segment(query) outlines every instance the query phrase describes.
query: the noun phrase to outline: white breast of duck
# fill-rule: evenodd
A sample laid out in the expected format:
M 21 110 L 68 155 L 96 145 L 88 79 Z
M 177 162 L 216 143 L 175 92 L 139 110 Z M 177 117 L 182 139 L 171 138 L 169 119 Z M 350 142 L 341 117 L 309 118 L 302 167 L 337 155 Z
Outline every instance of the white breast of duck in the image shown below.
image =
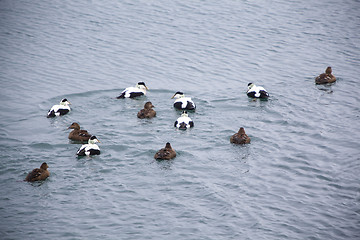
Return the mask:
M 179 129 L 185 130 L 194 126 L 194 124 L 192 120 L 188 115 L 186 111 L 183 111 L 182 115 L 175 121 L 174 126 L 175 127 L 177 127 Z
M 264 87 L 258 86 L 254 85 L 256 84 L 250 83 L 248 85 L 247 95 L 250 97 L 257 98 L 268 98 L 269 96 L 268 92 L 263 88 Z
M 181 92 L 176 92 L 173 96 L 172 98 L 176 98 L 176 100 L 174 102 L 174 107 L 180 110 L 194 110 L 196 109 L 196 105 L 195 104 L 190 97 L 185 97 L 185 95 Z
M 146 92 L 148 89 L 144 82 L 138 82 L 136 86 L 134 87 L 129 87 L 124 90 L 121 94 L 121 95 L 117 97 L 118 99 L 123 98 L 133 98 L 138 97 L 144 95 L 146 95 Z
M 54 105 L 48 112 L 47 116 L 48 118 L 53 117 L 64 115 L 71 111 L 70 107 L 67 105 L 72 104 L 65 98 L 61 100 L 59 105 Z
M 100 149 L 98 145 L 95 144 L 101 142 L 95 137 L 97 136 L 91 136 L 89 140 L 88 139 L 88 144 L 85 144 L 81 146 L 78 150 L 76 154 L 79 156 L 83 156 L 98 155 L 100 154 Z

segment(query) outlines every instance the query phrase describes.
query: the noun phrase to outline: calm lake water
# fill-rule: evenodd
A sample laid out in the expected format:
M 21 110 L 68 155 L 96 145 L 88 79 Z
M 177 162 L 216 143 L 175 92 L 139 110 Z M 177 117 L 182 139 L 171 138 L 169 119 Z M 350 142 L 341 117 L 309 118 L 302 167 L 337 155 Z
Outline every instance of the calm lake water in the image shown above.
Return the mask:
M 1 81 L 0 130 L 0 229 L 1 239 L 235 239 L 360 239 L 360 104 L 359 76 L 360 71 L 360 2 L 355 0 L 285 1 L 214 1 L 153 1 L 141 0 L 109 1 L 49 1 L 1 0 L 0 5 L 0 77 Z M 76 121 L 100 140 L 101 156 L 78 158 L 75 154 L 80 145 L 69 142 L 67 126 Z M 197 111 L 189 113 L 195 124 L 194 128 L 183 132 L 172 126 L 180 112 L 173 109 L 171 96 L 177 91 L 182 91 L 197 103 Z M 143 80 L 150 89 L 146 97 L 135 99 L 115 99 L 124 88 L 134 85 Z M 23 181 L 29 171 L 40 166 L 43 161 L 48 163 L 51 174 L 45 182 L 29 183 Z M 65 96 L 71 103 L 72 110 L 68 115 L 52 119 L 46 118 L 47 111 Z M 249 81 L 266 88 L 272 97 L 267 101 L 252 101 L 245 94 Z M 168 140 L 177 152 L 177 157 L 170 161 L 154 161 L 153 156 Z M 315 86 L 314 77 L 323 72 L 330 65 L 338 81 L 330 86 Z M 243 126 L 251 139 L 251 144 L 243 146 L 231 145 L 228 138 Z M 140 120 L 135 116 L 147 100 L 155 105 L 157 117 L 150 120 Z

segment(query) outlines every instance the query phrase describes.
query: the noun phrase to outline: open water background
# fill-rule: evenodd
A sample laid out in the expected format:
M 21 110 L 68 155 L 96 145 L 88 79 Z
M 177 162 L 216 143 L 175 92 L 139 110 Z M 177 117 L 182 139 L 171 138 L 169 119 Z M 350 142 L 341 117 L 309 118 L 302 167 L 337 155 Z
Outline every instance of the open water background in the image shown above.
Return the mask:
M 254 1 L 179 1 L 151 0 L 97 1 L 60 1 L 0 0 L 0 79 L 1 83 L 0 106 L 0 239 L 274 239 L 360 239 L 360 124 L 359 86 L 360 64 L 360 2 L 353 0 L 288 1 L 284 0 Z M 101 155 L 89 158 L 77 158 L 75 154 L 80 145 L 68 142 L 68 126 L 75 121 L 100 139 Z M 196 124 L 192 130 L 184 131 L 174 130 L 173 123 L 181 113 L 173 109 L 171 96 L 177 91 L 183 91 L 197 103 L 197 111 L 189 114 Z M 145 98 L 119 100 L 115 99 L 124 88 L 135 85 L 139 81 L 144 81 L 150 89 Z M 27 173 L 46 161 L 52 176 L 42 183 L 27 183 L 22 181 Z M 65 97 L 71 101 L 72 113 L 52 120 L 46 118 L 47 110 Z M 265 87 L 272 97 L 267 101 L 252 101 L 245 94 L 249 81 Z M 178 154 L 174 160 L 166 162 L 154 161 L 153 156 L 169 140 Z M 330 86 L 314 86 L 314 77 L 324 71 L 330 65 L 338 81 Z M 246 147 L 229 144 L 229 137 L 243 126 L 252 140 Z M 136 114 L 149 99 L 156 107 L 157 117 L 151 120 L 138 120 Z

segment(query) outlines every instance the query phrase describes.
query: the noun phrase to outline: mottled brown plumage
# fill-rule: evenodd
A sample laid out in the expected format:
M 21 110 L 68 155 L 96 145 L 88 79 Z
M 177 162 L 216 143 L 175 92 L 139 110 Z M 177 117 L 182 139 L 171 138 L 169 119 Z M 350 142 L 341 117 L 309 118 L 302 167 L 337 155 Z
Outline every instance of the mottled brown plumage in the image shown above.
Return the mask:
M 176 157 L 176 153 L 174 149 L 171 146 L 169 142 L 167 142 L 165 148 L 160 149 L 154 156 L 155 159 L 160 160 L 169 160 Z
M 68 138 L 74 141 L 85 142 L 87 142 L 91 136 L 92 135 L 88 133 L 87 130 L 80 130 L 80 125 L 77 123 L 75 122 L 71 124 L 71 126 L 67 129 L 74 129 L 74 130 L 70 132 Z
M 238 144 L 246 144 L 250 143 L 250 137 L 247 136 L 243 127 L 241 127 L 238 132 L 231 136 L 230 141 L 231 143 Z
M 318 84 L 323 84 L 332 83 L 336 81 L 336 77 L 332 74 L 332 69 L 331 67 L 327 67 L 327 68 L 325 72 L 325 73 L 320 74 L 319 76 L 315 78 L 315 83 Z
M 43 162 L 40 168 L 33 169 L 32 172 L 29 173 L 25 179 L 25 181 L 33 182 L 36 181 L 44 180 L 48 177 L 50 176 L 50 172 L 47 170 L 48 166 L 46 162 Z
M 141 119 L 148 118 L 152 118 L 156 116 L 156 111 L 152 109 L 154 107 L 152 103 L 150 102 L 146 102 L 144 106 L 144 109 L 140 110 L 137 115 L 137 117 Z

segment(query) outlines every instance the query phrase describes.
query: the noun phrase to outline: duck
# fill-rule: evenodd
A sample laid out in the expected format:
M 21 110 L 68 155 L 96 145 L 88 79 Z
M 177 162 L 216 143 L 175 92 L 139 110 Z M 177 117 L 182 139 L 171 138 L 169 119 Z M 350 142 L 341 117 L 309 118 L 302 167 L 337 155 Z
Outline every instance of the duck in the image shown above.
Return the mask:
M 152 108 L 156 107 L 150 102 L 146 102 L 144 105 L 144 109 L 140 110 L 137 115 L 137 117 L 141 119 L 148 118 L 152 118 L 156 116 L 156 111 L 152 109 Z
M 262 87 L 260 86 L 256 86 L 256 85 L 252 83 L 248 83 L 248 87 L 247 94 L 248 97 L 256 98 L 267 99 L 269 96 L 268 92 Z
M 167 142 L 164 148 L 160 149 L 154 156 L 155 159 L 160 160 L 168 160 L 172 159 L 176 157 L 176 153 L 174 149 L 171 146 L 169 142 Z
M 133 98 L 141 96 L 146 95 L 146 90 L 149 90 L 147 86 L 146 86 L 144 82 L 138 82 L 135 87 L 129 87 L 124 90 L 123 91 L 120 96 L 117 97 L 117 99 L 128 98 Z
M 238 132 L 231 136 L 230 138 L 230 142 L 236 144 L 246 144 L 250 143 L 251 140 L 245 132 L 244 128 L 242 127 L 241 127 Z
M 96 143 L 100 143 L 96 136 L 92 135 L 89 139 L 87 144 L 82 145 L 78 150 L 76 154 L 79 156 L 83 156 L 98 155 L 100 154 L 100 150 L 99 146 L 96 145 Z
M 41 168 L 36 168 L 31 171 L 33 172 L 28 173 L 28 174 L 25 179 L 25 181 L 31 182 L 44 180 L 50 176 L 50 172 L 46 169 L 48 169 L 48 166 L 46 162 L 43 162 L 40 167 Z
M 175 121 L 174 126 L 175 127 L 179 128 L 177 129 L 185 130 L 189 128 L 194 127 L 194 124 L 192 120 L 188 115 L 187 111 L 183 111 L 180 117 Z
M 318 84 L 323 84 L 332 83 L 336 81 L 336 77 L 332 74 L 332 69 L 330 66 L 326 68 L 325 73 L 320 74 L 320 75 L 315 78 L 315 83 Z
M 69 129 L 73 129 L 69 134 L 68 138 L 71 140 L 75 141 L 84 142 L 88 142 L 88 141 L 91 136 L 88 132 L 87 130 L 81 130 L 79 124 L 75 122 L 74 122 L 67 128 Z
M 71 103 L 65 98 L 60 101 L 60 104 L 56 105 L 53 105 L 51 109 L 48 112 L 47 117 L 50 118 L 58 116 L 61 116 L 66 114 L 70 112 L 71 110 L 69 106 L 67 106 L 71 104 Z
M 195 104 L 190 97 L 185 97 L 184 93 L 179 91 L 175 93 L 171 98 L 172 99 L 176 98 L 176 99 L 173 105 L 176 109 L 183 110 L 194 110 L 196 109 L 196 105 Z

